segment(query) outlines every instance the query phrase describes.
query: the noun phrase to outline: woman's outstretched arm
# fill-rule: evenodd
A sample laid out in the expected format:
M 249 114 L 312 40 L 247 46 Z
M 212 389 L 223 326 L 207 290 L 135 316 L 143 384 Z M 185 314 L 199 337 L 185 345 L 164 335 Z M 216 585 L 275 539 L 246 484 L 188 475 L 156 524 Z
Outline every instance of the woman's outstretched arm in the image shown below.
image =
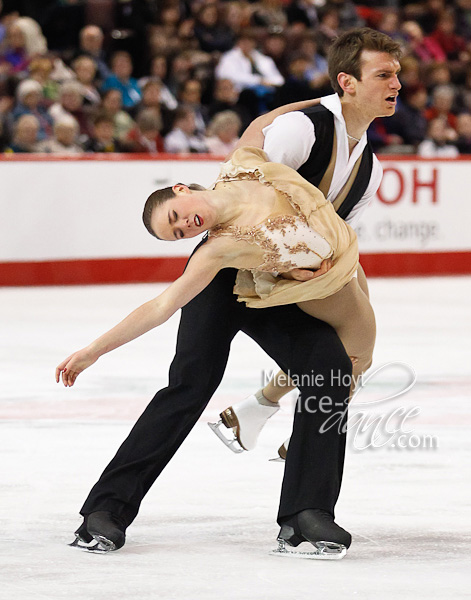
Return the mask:
M 114 327 L 84 348 L 72 354 L 58 365 L 55 372 L 56 382 L 60 382 L 61 374 L 64 386 L 71 387 L 80 373 L 97 361 L 99 357 L 131 341 L 165 322 L 180 308 L 186 304 L 204 289 L 208 285 L 223 266 L 223 256 L 214 252 L 214 247 L 207 243 L 200 248 L 191 259 L 183 275 L 170 285 L 162 294 L 140 306 Z

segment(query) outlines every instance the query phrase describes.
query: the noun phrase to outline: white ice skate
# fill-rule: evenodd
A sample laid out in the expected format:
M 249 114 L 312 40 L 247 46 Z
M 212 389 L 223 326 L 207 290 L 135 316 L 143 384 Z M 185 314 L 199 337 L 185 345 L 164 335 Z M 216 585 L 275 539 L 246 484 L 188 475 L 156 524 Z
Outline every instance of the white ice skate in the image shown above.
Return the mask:
M 255 395 L 251 395 L 239 403 L 229 407 L 220 414 L 220 420 L 216 423 L 207 423 L 212 430 L 225 445 L 235 453 L 252 450 L 256 445 L 259 434 L 270 417 L 272 417 L 279 409 L 279 405 L 267 406 L 259 403 Z M 228 429 L 232 429 L 234 436 L 231 438 L 226 437 L 221 429 L 222 424 Z

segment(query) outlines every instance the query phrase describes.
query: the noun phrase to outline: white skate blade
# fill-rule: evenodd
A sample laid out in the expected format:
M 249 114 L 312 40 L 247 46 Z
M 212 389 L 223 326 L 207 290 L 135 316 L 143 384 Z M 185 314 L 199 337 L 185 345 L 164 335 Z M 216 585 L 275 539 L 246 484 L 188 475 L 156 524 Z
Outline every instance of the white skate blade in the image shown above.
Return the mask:
M 275 556 L 279 556 L 291 558 L 318 560 L 340 560 L 346 555 L 347 549 L 344 545 L 332 542 L 320 541 L 311 546 L 312 550 L 310 551 L 297 551 L 288 546 L 284 540 L 278 539 L 278 548 L 269 552 L 270 555 Z
M 279 456 L 278 457 L 270 459 L 269 458 L 269 462 L 277 462 L 284 463 L 285 461 L 286 460 Z
M 227 447 L 234 453 L 241 453 L 245 450 L 241 446 L 236 437 L 229 438 L 224 435 L 221 429 L 221 426 L 224 425 L 222 419 L 216 423 L 212 423 L 208 422 L 209 427 L 224 444 Z

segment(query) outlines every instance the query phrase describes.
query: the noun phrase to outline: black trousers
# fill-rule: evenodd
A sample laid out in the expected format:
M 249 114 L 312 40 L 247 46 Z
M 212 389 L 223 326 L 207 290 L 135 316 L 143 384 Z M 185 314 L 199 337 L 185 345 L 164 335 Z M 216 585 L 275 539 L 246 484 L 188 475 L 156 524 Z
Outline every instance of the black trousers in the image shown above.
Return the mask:
M 278 521 L 306 508 L 322 508 L 333 513 L 340 489 L 345 449 L 345 433 L 342 427 L 345 420 L 345 403 L 349 393 L 348 382 L 331 381 L 331 374 L 351 375 L 351 362 L 334 330 L 327 324 L 307 315 L 294 305 L 262 309 L 250 309 L 238 302 L 233 292 L 236 270 L 224 268 L 203 292 L 182 309 L 176 354 L 170 368 L 169 385 L 157 393 L 91 491 L 80 512 L 84 515 L 100 510 L 112 511 L 128 525 L 135 519 L 144 496 L 175 453 L 195 424 L 220 383 L 226 366 L 232 339 L 238 331 L 243 331 L 264 349 L 284 371 L 296 376 L 302 382 L 284 474 Z M 323 432 L 322 428 L 329 416 L 334 423 Z M 324 379 L 322 386 L 312 381 L 315 375 Z M 324 398 L 320 411 L 319 399 Z

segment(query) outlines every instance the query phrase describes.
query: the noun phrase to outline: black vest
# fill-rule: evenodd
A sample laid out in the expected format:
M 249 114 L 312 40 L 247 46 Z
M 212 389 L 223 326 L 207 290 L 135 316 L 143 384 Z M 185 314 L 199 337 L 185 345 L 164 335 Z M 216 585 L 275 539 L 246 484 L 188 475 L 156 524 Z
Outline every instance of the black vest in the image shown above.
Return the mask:
M 335 125 L 333 113 L 320 104 L 302 111 L 314 124 L 316 139 L 308 159 L 298 170 L 302 176 L 315 186 L 319 185 L 329 164 L 332 154 Z M 350 190 L 337 212 L 341 218 L 346 219 L 356 204 L 360 201 L 369 185 L 373 163 L 373 153 L 369 141 L 363 152 L 358 172 Z

